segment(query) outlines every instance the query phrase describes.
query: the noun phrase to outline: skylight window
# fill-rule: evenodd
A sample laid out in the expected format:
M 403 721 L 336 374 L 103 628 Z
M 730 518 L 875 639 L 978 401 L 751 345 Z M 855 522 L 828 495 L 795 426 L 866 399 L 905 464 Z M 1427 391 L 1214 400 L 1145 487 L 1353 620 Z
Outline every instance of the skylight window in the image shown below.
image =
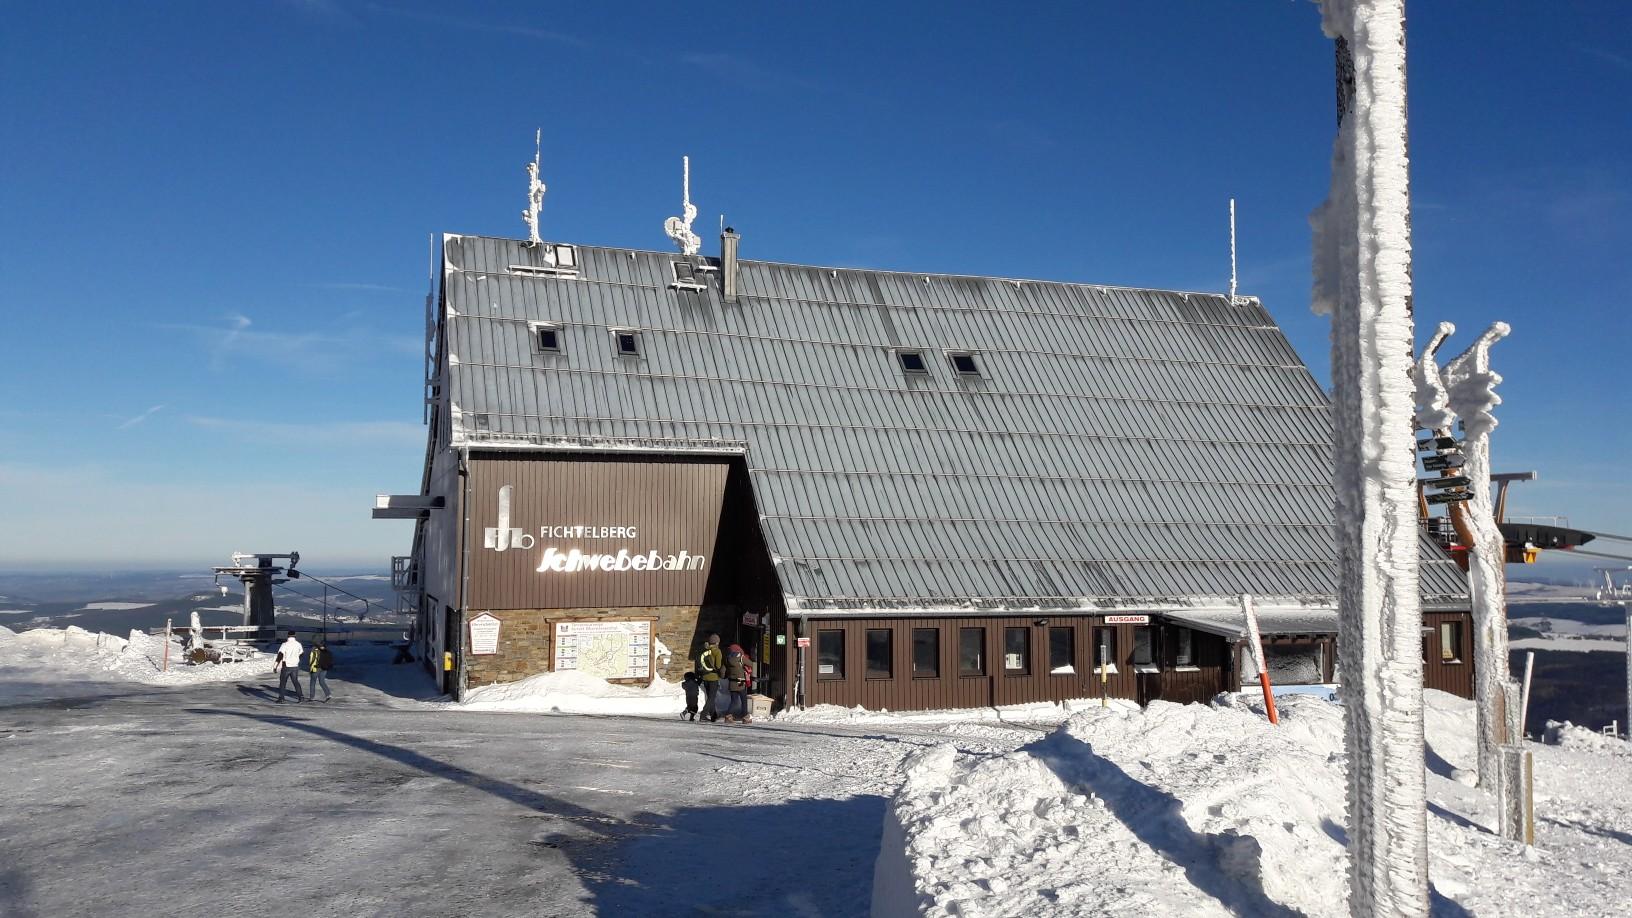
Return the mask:
M 974 353 L 959 351 L 948 353 L 948 357 L 953 369 L 959 376 L 976 377 L 983 375 Z
M 640 332 L 634 329 L 620 328 L 612 328 L 613 341 L 616 355 L 622 357 L 642 357 L 642 349 Z
M 927 375 L 929 371 L 922 351 L 916 350 L 898 350 L 897 356 L 902 371 L 909 374 L 922 375 Z
M 670 288 L 699 291 L 703 290 L 704 286 L 697 274 L 698 268 L 693 263 L 685 261 L 675 261 L 671 263 L 674 279 Z
M 564 352 L 564 346 L 562 328 L 552 323 L 532 323 L 531 328 L 536 352 L 547 354 L 560 354 Z

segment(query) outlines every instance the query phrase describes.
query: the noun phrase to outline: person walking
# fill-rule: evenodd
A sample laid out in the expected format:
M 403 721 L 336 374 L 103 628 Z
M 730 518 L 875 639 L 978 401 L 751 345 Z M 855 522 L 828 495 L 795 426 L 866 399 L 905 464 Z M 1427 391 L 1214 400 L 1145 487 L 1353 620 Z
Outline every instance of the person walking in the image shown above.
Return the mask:
M 286 640 L 278 649 L 274 663 L 274 669 L 279 675 L 277 703 L 284 703 L 285 686 L 292 683 L 297 703 L 305 701 L 300 684 L 300 667 L 304 651 L 294 631 L 289 631 Z
M 733 643 L 729 648 L 725 660 L 724 673 L 729 693 L 725 718 L 727 723 L 750 723 L 747 706 L 748 687 L 752 677 L 752 668 L 741 646 Z
M 330 702 L 332 695 L 326 676 L 333 664 L 333 657 L 325 642 L 320 641 L 310 653 L 308 667 L 310 674 L 307 695 L 316 700 L 316 690 L 320 685 L 324 693 L 324 703 Z
M 719 719 L 717 697 L 720 687 L 721 671 L 724 665 L 724 656 L 720 649 L 720 636 L 716 633 L 709 633 L 703 651 L 699 654 L 696 664 L 696 671 L 699 675 L 702 683 L 703 705 L 700 714 L 701 718 L 713 722 Z

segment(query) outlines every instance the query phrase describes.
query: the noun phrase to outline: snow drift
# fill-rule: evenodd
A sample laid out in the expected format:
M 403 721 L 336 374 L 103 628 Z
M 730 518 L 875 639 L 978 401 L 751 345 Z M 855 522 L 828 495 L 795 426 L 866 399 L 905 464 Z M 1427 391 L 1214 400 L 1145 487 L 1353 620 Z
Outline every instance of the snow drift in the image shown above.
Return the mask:
M 513 682 L 482 686 L 469 690 L 464 701 L 451 705 L 458 710 L 497 712 L 636 715 L 641 716 L 676 716 L 685 707 L 684 695 L 681 686 L 657 678 L 647 687 L 615 685 L 597 677 L 576 671 L 560 671 L 543 673 Z
M 165 640 L 134 629 L 125 638 L 71 626 L 64 628 L 35 628 L 18 633 L 0 626 L 0 704 L 82 694 L 116 682 L 164 686 L 233 681 L 262 677 L 271 671 L 272 655 L 260 654 L 249 660 L 235 663 L 186 665 L 179 641 L 170 643 L 169 670 L 164 670 Z
M 883 845 L 875 868 L 873 914 L 886 918 L 905 915 L 1058 916 L 1130 914 L 1343 916 L 1348 914 L 1346 802 L 1343 709 L 1321 698 L 1303 695 L 1279 698 L 1282 726 L 1269 726 L 1257 702 L 1228 695 L 1212 706 L 1153 703 L 1146 709 L 1079 712 L 1046 737 L 1008 754 L 964 754 L 945 744 L 916 753 L 903 762 L 903 780 L 884 816 Z M 1626 889 L 1621 871 L 1632 867 L 1632 805 L 1603 788 L 1625 786 L 1632 777 L 1632 745 L 1577 728 L 1558 726 L 1551 746 L 1535 746 L 1539 845 L 1529 851 L 1492 833 L 1495 817 L 1490 797 L 1466 786 L 1475 757 L 1472 702 L 1430 690 L 1425 693 L 1431 876 L 1446 913 L 1596 915 Z

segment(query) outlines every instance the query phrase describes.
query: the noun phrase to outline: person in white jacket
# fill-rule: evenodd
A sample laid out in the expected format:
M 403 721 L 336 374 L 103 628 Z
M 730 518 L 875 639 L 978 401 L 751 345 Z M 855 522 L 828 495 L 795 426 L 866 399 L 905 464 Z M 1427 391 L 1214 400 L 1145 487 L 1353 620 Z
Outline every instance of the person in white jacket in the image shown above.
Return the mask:
M 294 631 L 290 631 L 285 641 L 279 648 L 274 664 L 274 670 L 279 673 L 279 681 L 277 703 L 284 703 L 285 683 L 292 683 L 297 703 L 305 701 L 300 684 L 300 667 L 303 654 L 303 647 L 297 639 Z

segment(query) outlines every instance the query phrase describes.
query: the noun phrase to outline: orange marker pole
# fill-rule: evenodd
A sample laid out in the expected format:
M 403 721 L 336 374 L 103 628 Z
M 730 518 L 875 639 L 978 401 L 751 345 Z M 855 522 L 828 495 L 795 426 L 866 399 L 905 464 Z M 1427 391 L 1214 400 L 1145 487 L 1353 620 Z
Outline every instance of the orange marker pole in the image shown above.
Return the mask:
M 1241 599 L 1242 609 L 1244 613 L 1247 627 L 1250 651 L 1257 669 L 1264 696 L 1268 720 L 1273 724 L 1278 725 L 1278 717 L 1268 673 L 1255 611 L 1250 594 L 1242 594 Z

